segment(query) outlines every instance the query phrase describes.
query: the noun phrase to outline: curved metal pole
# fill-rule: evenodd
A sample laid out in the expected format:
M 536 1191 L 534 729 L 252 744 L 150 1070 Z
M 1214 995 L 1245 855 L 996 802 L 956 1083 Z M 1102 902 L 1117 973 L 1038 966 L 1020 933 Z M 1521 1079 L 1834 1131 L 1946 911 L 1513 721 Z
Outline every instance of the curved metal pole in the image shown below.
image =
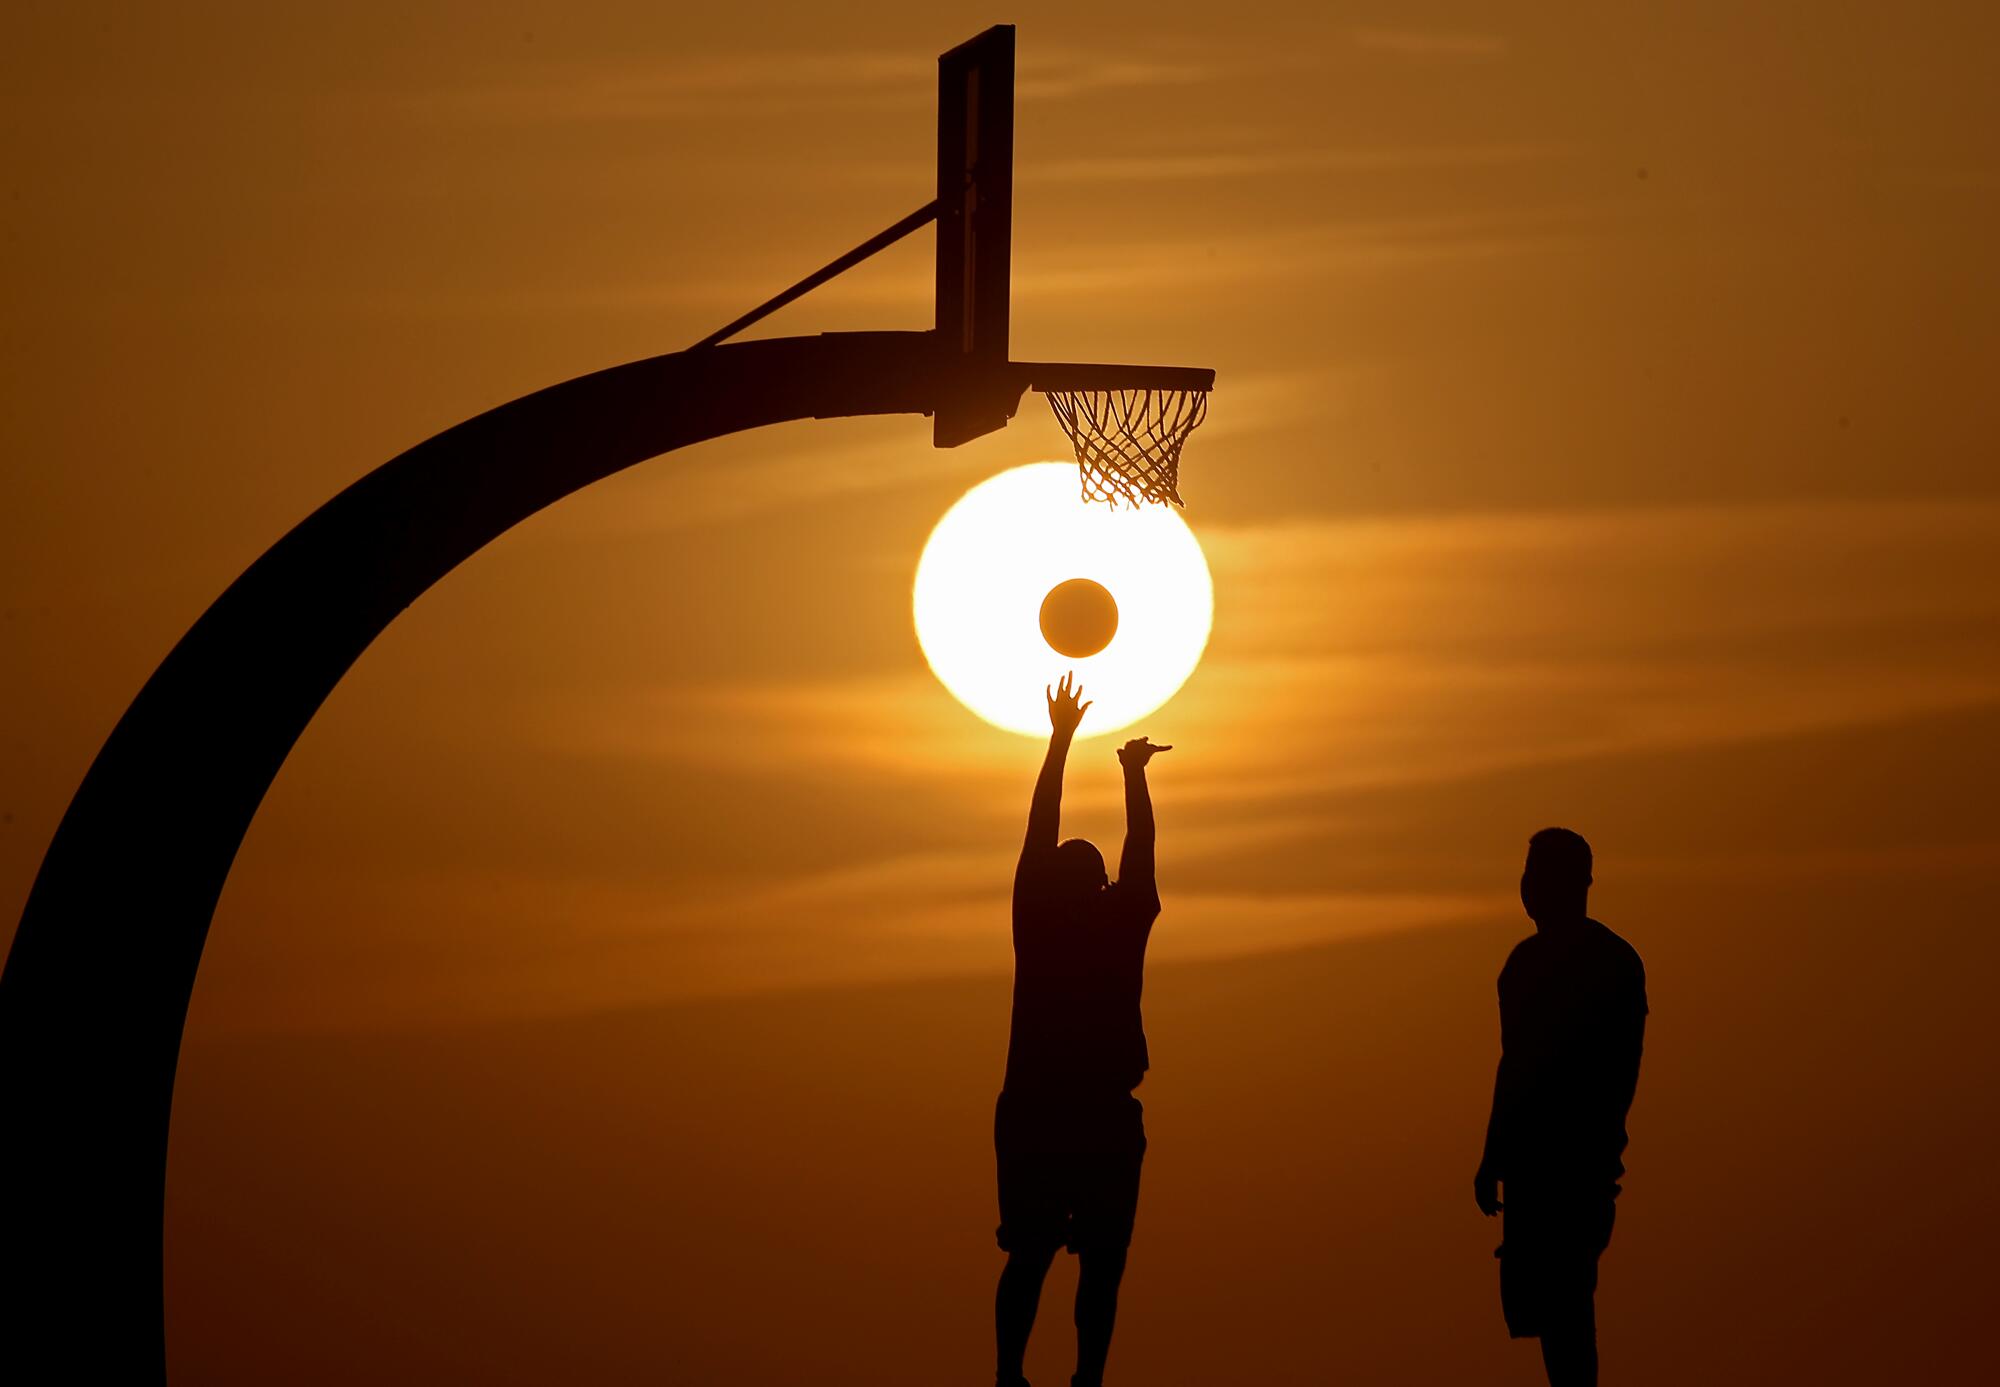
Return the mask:
M 858 333 L 763 341 L 680 352 L 598 372 L 508 403 L 419 445 L 350 486 L 277 542 L 215 601 L 155 671 L 105 743 L 62 819 L 30 893 L 0 984 L 0 1348 L 14 1373 L 37 1361 L 55 1368 L 48 1380 L 163 1382 L 162 1222 L 171 1095 L 184 1020 L 211 915 L 245 830 L 290 748 L 349 666 L 399 613 L 456 565 L 515 524 L 575 490 L 664 451 L 760 425 L 810 417 L 929 412 L 937 395 L 931 333 Z

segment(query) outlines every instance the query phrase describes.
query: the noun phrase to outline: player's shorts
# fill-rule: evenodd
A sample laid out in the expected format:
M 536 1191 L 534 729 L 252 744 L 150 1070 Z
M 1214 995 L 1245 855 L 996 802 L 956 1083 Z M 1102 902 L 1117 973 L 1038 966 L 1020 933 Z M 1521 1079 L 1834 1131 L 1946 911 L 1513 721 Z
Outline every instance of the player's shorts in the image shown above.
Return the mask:
M 1127 1093 L 1087 1102 L 1033 1102 L 1003 1092 L 996 1107 L 995 1134 L 1001 1222 L 997 1231 L 999 1247 L 1010 1252 L 1064 1247 L 1073 1252 L 1123 1249 L 1129 1245 L 1135 1224 L 1141 1167 L 1146 1145 L 1141 1104 Z
M 1587 1314 L 1598 1282 L 1598 1260 L 1609 1244 L 1615 1215 L 1615 1185 L 1608 1192 L 1551 1196 L 1517 1192 L 1511 1185 L 1505 1190 L 1504 1241 L 1495 1254 L 1500 1262 L 1502 1311 L 1512 1338 L 1538 1338 L 1549 1324 L 1570 1321 Z

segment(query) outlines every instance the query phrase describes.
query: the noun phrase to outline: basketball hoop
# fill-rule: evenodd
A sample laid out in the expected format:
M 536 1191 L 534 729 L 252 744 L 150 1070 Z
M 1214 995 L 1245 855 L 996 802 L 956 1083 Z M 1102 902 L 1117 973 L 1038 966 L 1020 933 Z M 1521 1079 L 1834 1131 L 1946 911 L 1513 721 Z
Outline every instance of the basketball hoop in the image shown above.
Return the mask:
M 1071 363 L 1021 363 L 1010 359 L 1015 34 L 1012 26 L 999 24 L 939 57 L 936 198 L 695 345 L 696 351 L 716 346 L 921 228 L 936 224 L 935 325 L 931 333 L 936 352 L 932 435 L 938 448 L 955 447 L 1006 426 L 1027 388 L 1045 394 L 1077 457 L 1082 499 L 1135 507 L 1148 503 L 1184 506 L 1177 479 L 1183 445 L 1204 417 L 1216 373 L 1205 368 Z
M 1072 445 L 1078 463 L 1081 492 L 1084 501 L 1103 501 L 1116 508 L 1122 500 L 1135 508 L 1144 503 L 1185 505 L 1176 488 L 1180 455 L 1187 438 L 1206 416 L 1207 390 L 1143 387 L 1123 389 L 1051 389 L 1046 392 L 1051 409 Z

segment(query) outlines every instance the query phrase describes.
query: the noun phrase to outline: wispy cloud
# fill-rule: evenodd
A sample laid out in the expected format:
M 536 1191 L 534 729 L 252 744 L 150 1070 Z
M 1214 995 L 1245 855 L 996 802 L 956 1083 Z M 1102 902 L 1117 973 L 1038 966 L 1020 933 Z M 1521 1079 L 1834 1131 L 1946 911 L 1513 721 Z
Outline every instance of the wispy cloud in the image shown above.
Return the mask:
M 1098 93 L 1183 86 L 1210 81 L 1242 71 L 1240 66 L 1225 66 L 1217 62 L 1151 58 L 1142 54 L 1106 55 L 1054 49 L 1046 52 L 1031 51 L 1024 54 L 1017 73 L 1016 94 L 1020 101 L 1063 99 Z
M 1370 172 L 1498 166 L 1548 161 L 1568 154 L 1567 147 L 1546 143 L 1519 142 L 1486 145 L 1324 148 L 1297 148 L 1274 141 L 1268 147 L 1210 151 L 1087 155 L 1042 161 L 1021 173 L 1023 183 L 1184 183 L 1314 172 Z
M 1040 263 L 1016 271 L 1016 301 L 1038 294 L 1069 300 L 1080 294 L 1143 294 L 1154 301 L 1163 290 L 1182 295 L 1205 286 L 1283 282 L 1288 292 L 1329 277 L 1507 255 L 1587 235 L 1605 226 L 1612 213 L 1604 207 L 1572 204 L 1454 214 L 1342 219 L 1208 236 L 1117 242 L 1109 238 L 1088 247 L 1064 247 L 1056 256 L 1044 252 Z
M 1510 49 L 1510 42 L 1503 36 L 1478 32 L 1425 30 L 1397 28 L 1357 28 L 1351 34 L 1354 45 L 1362 50 L 1416 60 L 1441 61 L 1489 61 L 1504 57 Z
M 885 51 L 806 52 L 780 50 L 542 65 L 477 81 L 437 88 L 369 93 L 364 104 L 458 120 L 512 124 L 587 122 L 667 122 L 734 113 L 767 115 L 856 108 L 931 108 L 935 102 L 937 66 L 933 58 Z M 1017 74 L 1016 97 L 1026 103 L 1214 81 L 1225 70 L 1208 62 L 1056 49 L 1025 54 Z
M 2000 506 L 1869 503 L 1308 523 L 1205 534 L 1218 592 L 1218 633 L 1208 662 L 1175 704 L 1176 737 L 1222 751 L 1184 767 L 1184 793 L 1224 800 L 1459 779 L 1515 767 L 1796 736 L 1984 705 L 2000 697 L 2000 653 L 1979 635 L 2000 622 L 2000 576 L 1992 556 L 2000 536 Z
M 550 63 L 476 81 L 432 88 L 368 93 L 364 103 L 403 113 L 469 121 L 514 124 L 669 121 L 741 108 L 779 113 L 800 108 L 866 105 L 916 105 L 931 98 L 935 66 L 908 54 L 766 52 L 570 63 Z

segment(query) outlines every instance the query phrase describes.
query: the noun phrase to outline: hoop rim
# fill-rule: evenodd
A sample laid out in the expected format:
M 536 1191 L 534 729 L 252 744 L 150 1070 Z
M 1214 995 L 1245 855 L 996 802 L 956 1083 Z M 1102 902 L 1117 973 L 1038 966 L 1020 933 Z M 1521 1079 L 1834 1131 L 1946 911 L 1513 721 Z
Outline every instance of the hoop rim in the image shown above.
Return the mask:
M 1091 363 L 1035 362 L 1009 362 L 1009 369 L 1024 387 L 1045 395 L 1058 392 L 1110 392 L 1130 390 L 1175 390 L 1206 394 L 1212 391 L 1216 372 L 1211 368 Z

